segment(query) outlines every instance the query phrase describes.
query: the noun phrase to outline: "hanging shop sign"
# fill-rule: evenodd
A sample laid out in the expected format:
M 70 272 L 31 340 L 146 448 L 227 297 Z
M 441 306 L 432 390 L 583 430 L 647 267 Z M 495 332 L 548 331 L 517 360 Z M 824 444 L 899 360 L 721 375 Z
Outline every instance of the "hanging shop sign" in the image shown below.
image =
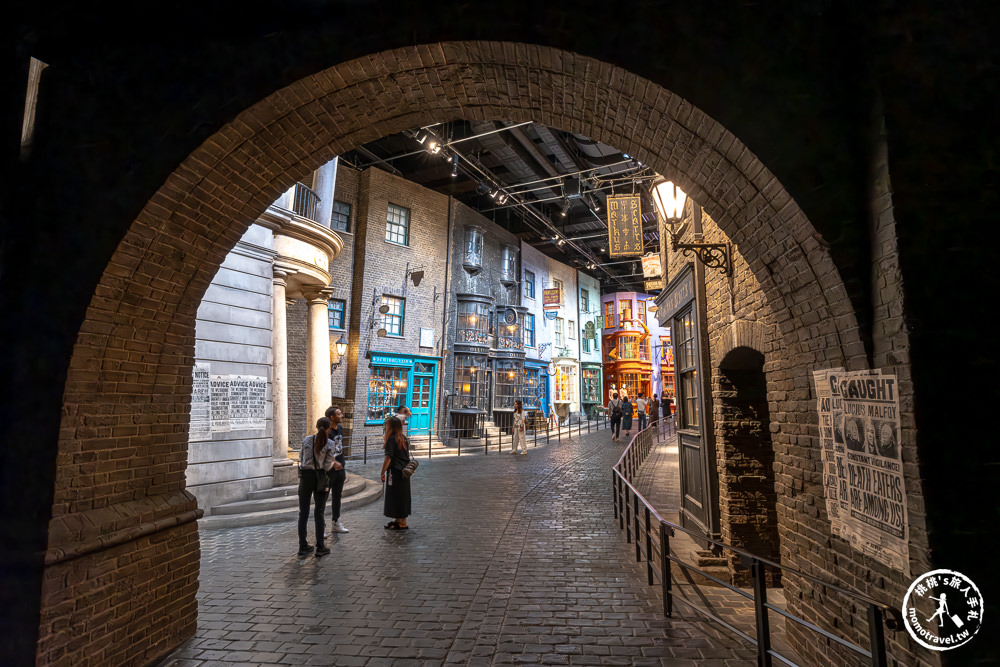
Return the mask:
M 664 282 L 663 278 L 657 278 L 651 279 L 644 280 L 644 290 L 648 293 L 654 291 L 662 290 L 664 287 Z
M 588 321 L 584 327 L 584 334 L 585 338 L 590 339 L 596 339 L 596 329 L 594 321 Z
M 635 194 L 625 196 L 608 196 L 607 201 L 609 237 L 608 249 L 610 257 L 641 256 L 643 252 L 643 242 L 640 197 Z
M 543 308 L 558 308 L 561 303 L 561 290 L 557 287 L 552 288 L 547 288 L 543 289 Z
M 595 327 L 598 329 L 603 329 L 604 327 L 604 317 L 602 316 L 597 316 L 595 319 Z
M 546 309 L 545 314 L 546 319 L 550 320 L 554 320 L 557 318 L 558 312 L 557 310 L 547 310 Z
M 820 444 L 827 515 L 834 533 L 849 542 L 853 548 L 909 576 L 907 503 L 901 455 L 898 385 L 896 376 L 883 374 L 879 370 L 846 372 L 842 369 L 813 371 L 820 428 Z
M 660 256 L 658 253 L 652 253 L 652 252 L 642 256 L 641 261 L 642 269 L 644 278 L 648 279 L 661 277 L 662 274 Z

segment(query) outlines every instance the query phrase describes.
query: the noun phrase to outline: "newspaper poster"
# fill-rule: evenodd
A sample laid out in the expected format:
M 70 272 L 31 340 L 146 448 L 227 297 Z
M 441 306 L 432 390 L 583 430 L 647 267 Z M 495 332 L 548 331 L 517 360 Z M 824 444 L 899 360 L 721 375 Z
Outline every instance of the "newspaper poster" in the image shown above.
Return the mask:
M 230 431 L 229 394 L 229 375 L 211 375 L 210 386 L 211 416 L 211 429 L 213 433 Z
M 905 487 L 901 457 L 899 403 L 897 378 L 893 375 L 884 375 L 879 371 L 848 371 L 827 371 L 826 377 L 830 390 L 834 456 L 838 474 L 837 500 L 842 536 L 850 542 L 853 548 L 908 575 L 908 523 Z
M 843 523 L 841 506 L 839 500 L 842 495 L 847 496 L 847 480 L 842 459 L 844 451 L 842 436 L 839 440 L 839 452 L 841 456 L 841 464 L 839 469 L 834 436 L 834 403 L 842 415 L 842 407 L 839 395 L 830 381 L 830 374 L 843 371 L 839 369 L 835 371 L 827 370 L 813 371 L 819 418 L 819 435 L 822 454 L 823 478 L 827 515 L 831 522 L 833 534 L 845 537 L 845 527 Z
M 193 440 L 207 438 L 211 432 L 210 370 L 210 364 L 196 363 L 193 370 L 192 398 L 190 418 L 189 437 Z
M 229 422 L 230 430 L 240 430 L 263 429 L 265 424 L 266 390 L 266 378 L 258 376 L 229 375 Z

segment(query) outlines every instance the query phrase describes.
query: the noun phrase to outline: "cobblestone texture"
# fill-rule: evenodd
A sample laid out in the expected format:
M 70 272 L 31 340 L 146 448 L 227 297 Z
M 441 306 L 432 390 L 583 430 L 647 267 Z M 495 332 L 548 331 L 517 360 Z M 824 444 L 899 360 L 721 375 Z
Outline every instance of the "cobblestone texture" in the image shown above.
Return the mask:
M 612 516 L 609 469 L 622 451 L 601 432 L 529 450 L 529 456 L 475 456 L 424 461 L 413 483 L 413 514 L 408 532 L 385 532 L 379 503 L 345 513 L 344 520 L 352 532 L 333 536 L 331 556 L 297 559 L 294 523 L 219 531 L 203 534 L 197 634 L 161 663 L 161 667 L 241 663 L 285 665 L 526 664 L 583 665 L 752 665 L 754 650 L 692 613 L 680 611 L 671 619 L 663 619 L 658 589 L 646 585 L 644 568 L 634 563 Z M 378 473 L 373 464 L 353 468 L 369 476 Z

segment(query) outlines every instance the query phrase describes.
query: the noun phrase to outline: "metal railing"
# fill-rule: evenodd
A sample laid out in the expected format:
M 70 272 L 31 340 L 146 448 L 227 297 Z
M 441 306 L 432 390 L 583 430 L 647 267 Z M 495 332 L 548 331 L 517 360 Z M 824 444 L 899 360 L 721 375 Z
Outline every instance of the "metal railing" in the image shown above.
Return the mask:
M 408 434 L 411 455 L 417 457 L 426 455 L 428 459 L 436 455 L 457 455 L 477 453 L 489 454 L 491 449 L 499 453 L 513 448 L 513 434 L 502 432 L 494 434 L 485 430 L 470 437 L 467 429 L 453 428 L 425 434 Z M 554 441 L 571 440 L 575 431 L 576 436 L 610 428 L 609 420 L 604 419 L 584 420 L 549 429 L 547 421 L 544 428 L 531 428 L 526 423 L 526 444 L 531 448 Z M 344 437 L 344 450 L 346 459 L 368 463 L 370 455 L 374 461 L 383 455 L 383 436 L 378 434 Z M 442 445 L 435 448 L 435 441 Z
M 292 208 L 293 212 L 300 216 L 307 218 L 316 222 L 320 222 L 317 217 L 318 206 L 320 202 L 320 197 L 310 188 L 300 182 L 296 182 L 294 190 L 293 203 Z
M 653 586 L 657 577 L 663 593 L 663 612 L 666 617 L 672 617 L 674 599 L 722 625 L 757 648 L 757 664 L 762 667 L 771 667 L 773 657 L 788 665 L 797 666 L 791 659 L 772 648 L 769 612 L 774 612 L 791 621 L 866 659 L 874 667 L 884 667 L 888 664 L 884 628 L 896 631 L 902 627 L 902 620 L 897 610 L 865 595 L 753 554 L 665 520 L 632 484 L 631 480 L 653 447 L 674 434 L 673 420 L 667 417 L 639 432 L 629 444 L 612 470 L 615 518 L 630 544 L 634 541 L 636 562 L 641 562 L 645 554 L 648 584 Z M 865 648 L 832 633 L 767 601 L 766 572 L 768 568 L 793 575 L 846 598 L 867 610 L 869 649 Z M 672 593 L 671 566 L 673 562 L 686 571 L 692 571 L 750 600 L 754 606 L 755 636 L 751 636 L 712 612 Z M 670 548 L 670 540 L 678 531 L 690 535 L 698 541 L 738 555 L 744 567 L 749 563 L 753 588 L 752 594 L 721 580 L 697 566 L 682 561 Z M 654 568 L 654 559 L 660 567 Z

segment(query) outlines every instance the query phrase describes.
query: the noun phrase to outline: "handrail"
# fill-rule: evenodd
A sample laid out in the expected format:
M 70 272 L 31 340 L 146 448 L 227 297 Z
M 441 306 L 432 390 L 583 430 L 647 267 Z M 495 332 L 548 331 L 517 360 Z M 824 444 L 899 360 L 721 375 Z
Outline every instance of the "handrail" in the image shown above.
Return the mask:
M 682 598 L 678 600 L 718 622 L 758 647 L 758 665 L 770 665 L 773 656 L 790 665 L 795 664 L 770 647 L 769 609 L 871 660 L 871 664 L 877 667 L 886 666 L 886 649 L 882 623 L 891 630 L 899 630 L 902 622 L 897 610 L 862 593 L 850 590 L 815 576 L 756 555 L 666 520 L 629 480 L 648 455 L 656 434 L 663 430 L 663 425 L 672 426 L 668 418 L 663 418 L 636 434 L 613 467 L 613 494 L 615 518 L 626 535 L 626 542 L 631 543 L 633 530 L 636 538 L 636 560 L 641 561 L 639 506 L 643 507 L 645 516 L 646 552 L 649 585 L 653 583 L 652 559 L 655 551 L 660 560 L 660 581 L 664 594 L 664 615 L 671 617 L 673 597 L 671 590 L 669 562 L 675 562 L 684 569 L 694 571 L 747 598 L 754 602 L 757 636 L 755 640 L 714 614 Z M 870 651 L 766 602 L 765 566 L 778 569 L 850 598 L 868 607 Z M 748 559 L 751 567 L 754 592 L 753 596 L 669 553 L 669 539 L 676 530 L 739 555 L 745 564 Z M 655 517 L 659 527 L 660 545 L 654 550 L 650 517 Z
M 323 222 L 317 219 L 318 206 L 320 202 L 320 198 L 312 189 L 300 182 L 296 182 L 294 189 L 293 203 L 292 208 L 293 212 L 300 216 L 307 218 L 316 222 Z

